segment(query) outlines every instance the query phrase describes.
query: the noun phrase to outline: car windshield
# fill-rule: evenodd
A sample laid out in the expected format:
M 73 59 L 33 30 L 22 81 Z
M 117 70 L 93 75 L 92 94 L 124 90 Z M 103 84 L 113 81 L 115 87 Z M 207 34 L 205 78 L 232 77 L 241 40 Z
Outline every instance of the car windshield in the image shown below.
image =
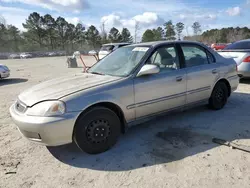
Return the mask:
M 126 47 L 123 47 L 118 49 L 107 56 L 101 60 L 91 68 L 90 68 L 88 72 L 90 73 L 97 74 L 101 74 L 114 76 L 125 77 L 131 74 L 131 73 L 137 66 L 146 53 L 148 51 L 149 47 L 141 47 L 130 46 Z

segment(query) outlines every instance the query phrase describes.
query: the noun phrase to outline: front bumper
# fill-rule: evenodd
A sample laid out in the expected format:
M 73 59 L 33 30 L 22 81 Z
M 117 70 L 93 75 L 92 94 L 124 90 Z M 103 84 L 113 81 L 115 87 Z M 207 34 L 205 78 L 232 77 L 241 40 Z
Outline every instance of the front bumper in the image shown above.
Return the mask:
M 10 76 L 10 72 L 8 71 L 7 71 L 3 73 L 0 73 L 0 78 L 8 78 Z
M 43 145 L 51 146 L 55 146 L 67 144 L 72 142 L 72 138 L 74 125 L 77 118 L 79 114 L 79 112 L 69 113 L 64 114 L 63 116 L 57 117 L 46 117 L 28 116 L 24 114 L 21 114 L 15 110 L 15 105 L 13 104 L 10 108 L 10 113 L 12 118 L 14 122 L 17 126 L 21 134 L 25 137 L 31 141 L 39 143 Z

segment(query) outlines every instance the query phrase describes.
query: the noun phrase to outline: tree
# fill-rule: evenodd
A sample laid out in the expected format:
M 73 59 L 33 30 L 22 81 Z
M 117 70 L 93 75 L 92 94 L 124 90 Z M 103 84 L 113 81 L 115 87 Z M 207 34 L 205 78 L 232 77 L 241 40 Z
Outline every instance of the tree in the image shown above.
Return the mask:
M 148 29 L 143 33 L 142 40 L 142 42 L 147 42 L 154 41 L 155 40 L 155 36 L 152 30 Z
M 133 41 L 133 37 L 132 37 L 130 32 L 127 28 L 123 28 L 121 34 L 121 40 L 122 38 L 121 42 L 127 42 L 132 43 Z
M 56 20 L 56 30 L 57 36 L 59 43 L 59 45 L 63 48 L 61 49 L 65 49 L 65 45 L 67 41 L 67 36 L 68 38 L 67 34 L 69 25 L 67 21 L 62 17 L 58 17 Z
M 158 41 L 163 40 L 164 36 L 164 30 L 160 27 L 156 28 L 158 29 L 153 29 L 152 31 L 154 35 L 154 41 Z
M 110 30 L 108 38 L 110 42 L 121 42 L 122 41 L 122 37 L 118 29 L 114 27 L 112 28 L 110 29 L 112 30 Z
M 45 36 L 50 46 L 51 50 L 55 49 L 54 48 L 54 43 L 56 36 L 55 37 L 56 33 L 55 30 L 56 26 L 56 22 L 54 18 L 49 14 L 46 14 L 43 18 L 43 27 L 45 31 Z
M 9 25 L 7 28 L 7 34 L 11 50 L 12 51 L 19 51 L 19 43 L 21 38 L 20 37 L 20 32 L 18 28 L 12 25 Z
M 176 25 L 176 27 L 175 27 L 177 32 L 178 40 L 180 40 L 181 33 L 182 33 L 184 28 L 184 24 L 182 22 L 178 22 Z
M 194 35 L 198 35 L 201 31 L 201 26 L 199 22 L 194 22 L 192 26 L 194 34 Z
M 27 31 L 25 36 L 31 40 L 37 42 L 42 48 L 43 41 L 44 35 L 45 37 L 45 32 L 43 28 L 43 18 L 36 12 L 34 12 L 29 15 L 28 19 L 26 19 L 26 23 L 23 23 L 23 27 L 28 30 Z
M 99 31 L 97 30 L 95 26 L 91 25 L 88 29 L 86 33 L 86 37 L 88 44 L 92 46 L 95 49 L 100 46 L 101 42 L 101 36 L 99 35 Z
M 176 35 L 174 26 L 171 20 L 170 20 L 164 24 L 166 32 L 165 36 L 166 38 L 166 40 L 176 40 L 175 35 Z

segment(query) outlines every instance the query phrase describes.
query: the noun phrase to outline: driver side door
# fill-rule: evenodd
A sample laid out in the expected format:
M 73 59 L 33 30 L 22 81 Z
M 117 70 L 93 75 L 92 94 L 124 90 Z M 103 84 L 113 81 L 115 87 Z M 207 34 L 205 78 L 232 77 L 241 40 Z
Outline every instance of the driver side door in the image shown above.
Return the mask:
M 134 80 L 135 102 L 136 114 L 136 119 L 140 119 L 163 112 L 170 111 L 181 107 L 185 105 L 186 95 L 186 86 L 187 82 L 186 77 L 186 73 L 185 69 L 182 69 L 180 64 L 179 57 L 176 49 L 174 45 L 166 45 L 158 48 L 154 51 L 149 59 L 148 58 L 147 64 L 157 64 L 160 68 L 160 72 L 156 74 L 149 75 L 145 75 L 140 77 L 135 77 Z

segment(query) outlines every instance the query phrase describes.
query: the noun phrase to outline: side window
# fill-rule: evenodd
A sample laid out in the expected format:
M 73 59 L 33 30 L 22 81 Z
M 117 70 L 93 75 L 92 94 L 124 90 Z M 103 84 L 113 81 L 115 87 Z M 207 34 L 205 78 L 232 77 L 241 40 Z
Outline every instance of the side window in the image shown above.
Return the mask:
M 178 57 L 175 49 L 172 45 L 172 47 L 162 47 L 157 49 L 150 58 L 148 62 L 148 63 L 153 64 L 154 64 L 160 67 L 161 71 L 170 71 L 179 69 L 180 67 Z
M 202 49 L 197 46 L 193 46 L 183 45 L 185 46 L 181 46 L 185 59 L 185 60 L 186 67 L 201 66 L 199 65 L 209 64 L 208 58 L 206 52 Z

